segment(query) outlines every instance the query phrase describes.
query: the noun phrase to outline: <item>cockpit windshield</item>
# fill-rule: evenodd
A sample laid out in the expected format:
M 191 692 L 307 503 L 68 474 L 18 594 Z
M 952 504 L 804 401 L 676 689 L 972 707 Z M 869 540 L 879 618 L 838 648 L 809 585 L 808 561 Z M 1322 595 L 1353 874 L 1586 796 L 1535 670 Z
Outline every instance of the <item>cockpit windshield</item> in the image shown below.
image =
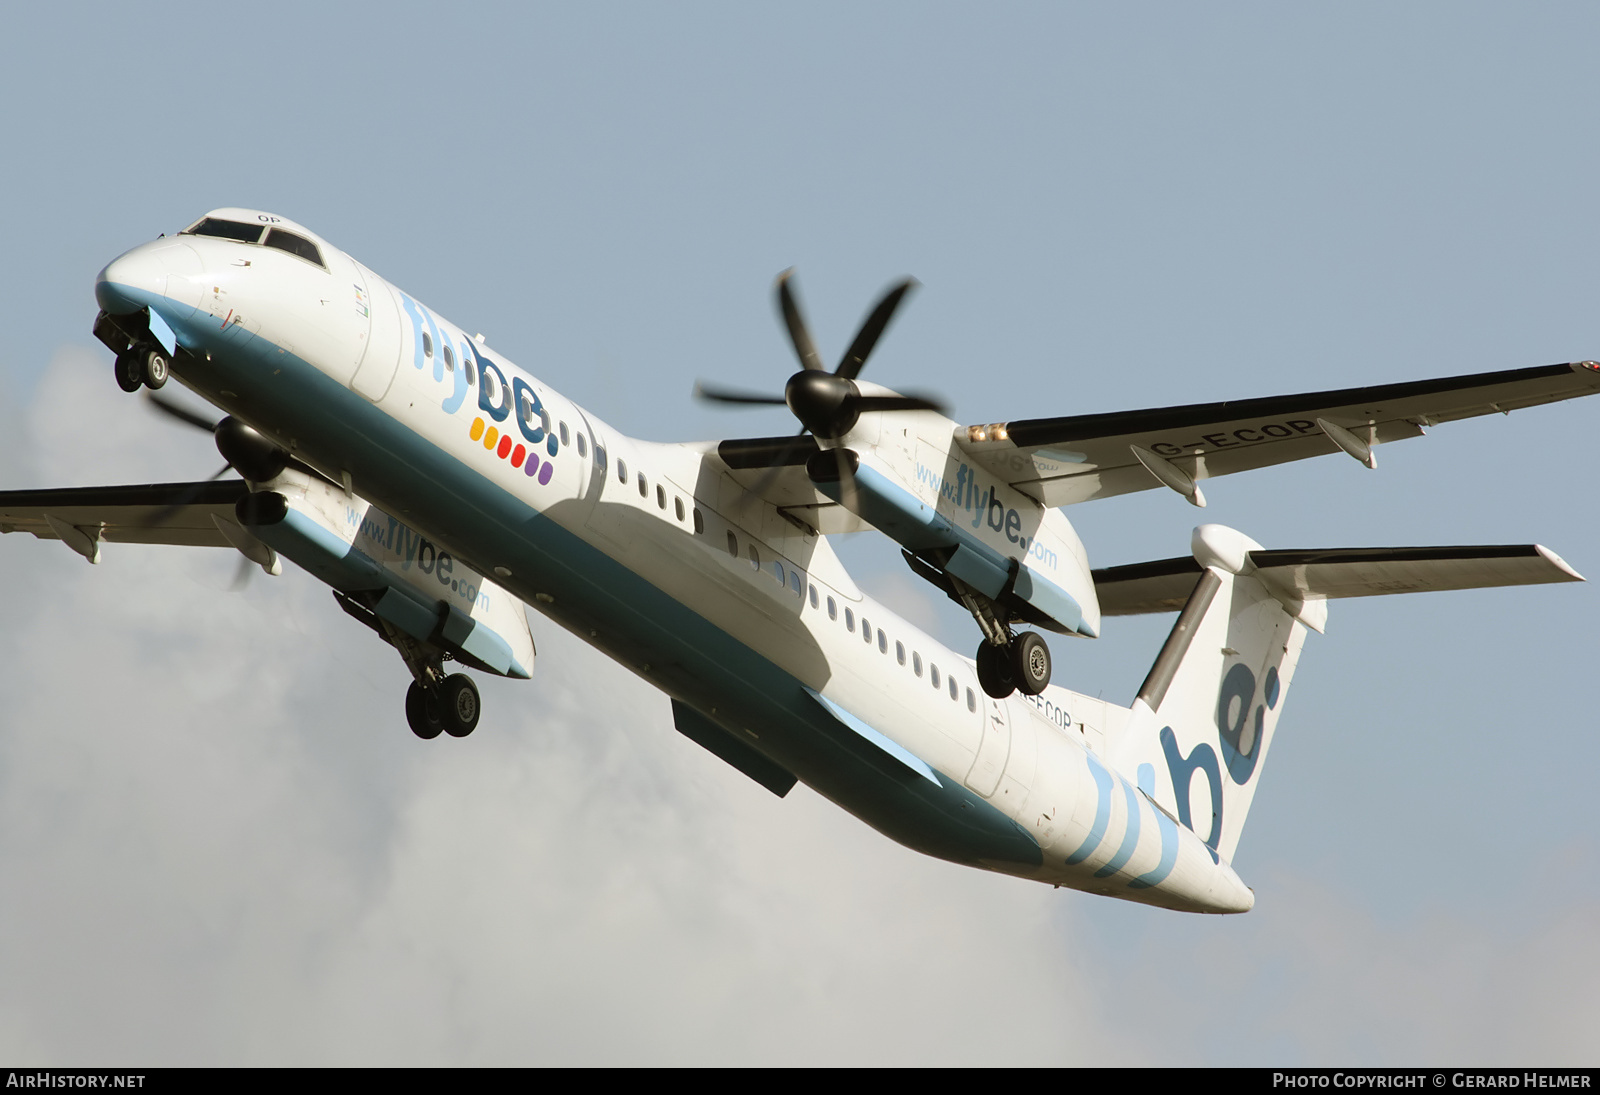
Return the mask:
M 265 246 L 279 249 L 295 255 L 319 266 L 324 266 L 317 248 L 311 241 L 295 233 L 275 227 L 269 233 L 265 241 Z
M 213 237 L 251 243 L 259 243 L 264 226 L 257 224 L 251 224 L 211 217 L 207 217 L 180 233 Z
M 298 233 L 275 227 L 268 230 L 266 225 L 238 221 L 208 216 L 186 229 L 181 234 L 205 236 L 253 244 L 260 244 L 292 254 L 325 270 L 326 266 L 315 243 Z

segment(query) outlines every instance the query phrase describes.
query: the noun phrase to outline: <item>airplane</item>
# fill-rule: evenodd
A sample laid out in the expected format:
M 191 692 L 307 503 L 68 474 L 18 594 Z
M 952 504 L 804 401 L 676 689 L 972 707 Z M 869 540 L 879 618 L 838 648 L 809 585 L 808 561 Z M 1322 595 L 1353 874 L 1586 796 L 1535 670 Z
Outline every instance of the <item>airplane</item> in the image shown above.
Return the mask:
M 211 432 L 226 465 L 208 481 L 0 491 L 0 530 L 57 540 L 95 564 L 107 542 L 226 547 L 273 575 L 285 557 L 330 587 L 339 607 L 396 649 L 410 677 L 403 709 L 420 739 L 472 734 L 482 707 L 470 671 L 528 680 L 536 661 L 529 606 L 668 694 L 676 730 L 780 798 L 800 781 L 897 842 L 940 860 L 1183 912 L 1241 913 L 1255 900 L 1231 864 L 1307 633 L 1324 629 L 1330 598 L 1582 580 L 1557 554 L 1536 545 L 1271 550 L 1218 523 L 1194 528 L 1188 555 L 1095 570 L 1062 507 L 1162 487 L 1203 508 L 1204 479 L 1311 457 L 1343 454 L 1374 468 L 1376 447 L 1458 419 L 1589 395 L 1600 389 L 1600 363 L 1590 361 L 1292 396 L 960 426 L 932 396 L 901 393 L 860 378 L 865 363 L 915 283 L 894 284 L 869 313 L 841 362 L 830 370 L 818 354 L 789 273 L 776 282 L 777 306 L 800 365 L 779 395 L 699 385 L 699 396 L 722 405 L 787 405 L 801 425 L 797 434 L 669 445 L 627 437 L 300 224 L 260 210 L 223 207 L 114 259 L 97 277 L 94 334 L 114 355 L 115 382 L 177 420 Z M 1095 639 L 1106 616 L 1178 613 L 1138 693 L 1126 707 L 1052 684 L 1050 649 L 1034 629 Z M 972 658 L 956 652 L 861 591 L 832 549 L 829 536 L 866 529 L 893 539 L 911 570 L 971 614 L 978 644 Z M 172 378 L 219 410 L 216 420 L 158 394 Z

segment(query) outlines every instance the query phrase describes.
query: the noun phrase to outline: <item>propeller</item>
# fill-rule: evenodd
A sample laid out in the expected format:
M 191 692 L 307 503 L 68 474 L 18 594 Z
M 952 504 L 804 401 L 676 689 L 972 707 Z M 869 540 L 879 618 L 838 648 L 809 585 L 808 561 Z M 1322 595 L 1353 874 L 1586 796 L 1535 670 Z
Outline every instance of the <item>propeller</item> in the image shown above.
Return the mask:
M 809 432 L 833 451 L 842 499 L 847 508 L 856 511 L 854 462 L 837 442 L 855 426 L 862 413 L 922 410 L 944 411 L 943 405 L 934 398 L 915 394 L 863 395 L 855 381 L 907 294 L 919 284 L 910 277 L 893 285 L 881 297 L 861 325 L 837 367 L 830 373 L 824 368 L 795 293 L 792 268 L 777 276 L 776 287 L 778 307 L 801 368 L 788 379 L 782 396 L 744 392 L 697 383 L 695 395 L 703 401 L 735 405 L 786 405 L 803 426 L 792 445 L 779 455 L 754 492 L 760 495 L 795 455 L 801 437 Z M 811 476 L 832 481 L 836 476 Z
M 209 478 L 215 480 L 231 468 L 251 482 L 264 482 L 281 474 L 289 462 L 289 455 L 266 437 L 251 427 L 229 415 L 215 422 L 147 389 L 146 396 L 155 409 L 184 424 L 211 433 L 219 452 L 227 463 Z
M 284 470 L 290 459 L 287 453 L 251 427 L 229 416 L 214 422 L 201 414 L 159 395 L 147 388 L 144 393 L 154 409 L 187 426 L 210 433 L 226 463 L 204 481 L 194 484 L 170 504 L 147 519 L 147 526 L 160 526 L 196 499 L 207 483 L 217 480 L 230 470 L 236 470 L 247 480 L 261 482 L 274 478 Z M 239 566 L 229 588 L 236 593 L 245 587 L 255 564 L 241 553 Z

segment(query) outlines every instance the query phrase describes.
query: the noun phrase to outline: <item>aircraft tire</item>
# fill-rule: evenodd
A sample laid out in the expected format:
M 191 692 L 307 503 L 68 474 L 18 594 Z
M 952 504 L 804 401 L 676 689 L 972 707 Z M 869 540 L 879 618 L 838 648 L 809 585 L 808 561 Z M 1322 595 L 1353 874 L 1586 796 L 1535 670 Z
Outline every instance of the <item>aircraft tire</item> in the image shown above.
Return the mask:
M 140 353 L 140 360 L 143 383 L 152 390 L 160 389 L 167 381 L 169 374 L 169 362 L 160 350 L 147 350 Z
M 454 737 L 464 737 L 472 733 L 478 723 L 481 710 L 481 704 L 478 691 L 472 680 L 464 674 L 453 674 L 445 679 L 440 689 L 439 708 L 441 722 L 445 731 Z
M 1038 634 L 1033 632 L 1023 632 L 1014 639 L 1007 649 L 1009 656 L 1011 675 L 1018 689 L 1026 695 L 1040 695 L 1049 684 L 1051 675 L 1051 659 L 1048 646 Z
M 445 728 L 438 699 L 432 696 L 419 683 L 413 682 L 408 688 L 405 705 L 408 724 L 417 737 L 427 740 L 437 737 Z
M 1003 699 L 1016 690 L 1009 661 L 1009 648 L 996 647 L 985 641 L 980 646 L 975 657 L 977 675 L 984 692 L 995 699 Z
M 124 392 L 131 393 L 137 392 L 143 383 L 143 372 L 140 352 L 135 348 L 130 348 L 118 354 L 115 360 L 114 373 L 118 385 Z

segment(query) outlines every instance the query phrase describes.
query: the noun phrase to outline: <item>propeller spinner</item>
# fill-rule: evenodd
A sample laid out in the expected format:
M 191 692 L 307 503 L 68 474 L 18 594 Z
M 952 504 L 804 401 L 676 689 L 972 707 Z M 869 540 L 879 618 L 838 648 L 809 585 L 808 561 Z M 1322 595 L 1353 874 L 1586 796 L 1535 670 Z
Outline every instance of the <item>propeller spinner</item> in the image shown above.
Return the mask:
M 779 275 L 776 286 L 779 309 L 802 369 L 787 380 L 783 397 L 735 391 L 700 385 L 696 394 L 705 401 L 734 404 L 787 405 L 808 432 L 823 440 L 836 440 L 849 432 L 864 411 L 944 410 L 938 400 L 916 395 L 863 395 L 854 382 L 906 295 L 919 283 L 908 278 L 891 287 L 867 316 L 837 367 L 830 373 L 824 367 L 792 287 L 793 269 Z
M 861 325 L 837 367 L 830 374 L 823 365 L 792 286 L 793 268 L 780 274 L 775 285 L 779 309 L 802 370 L 789 377 L 782 397 L 697 385 L 696 395 L 704 401 L 740 405 L 786 405 L 803 426 L 796 439 L 808 432 L 823 441 L 837 441 L 849 432 L 863 413 L 879 411 L 945 410 L 939 400 L 917 395 L 863 395 L 855 381 L 904 298 L 919 283 L 909 278 L 895 284 L 882 296 Z M 847 508 L 856 509 L 849 501 L 854 495 L 854 468 L 842 449 L 836 444 L 833 449 Z M 795 445 L 778 455 L 768 476 L 772 476 L 793 457 Z

